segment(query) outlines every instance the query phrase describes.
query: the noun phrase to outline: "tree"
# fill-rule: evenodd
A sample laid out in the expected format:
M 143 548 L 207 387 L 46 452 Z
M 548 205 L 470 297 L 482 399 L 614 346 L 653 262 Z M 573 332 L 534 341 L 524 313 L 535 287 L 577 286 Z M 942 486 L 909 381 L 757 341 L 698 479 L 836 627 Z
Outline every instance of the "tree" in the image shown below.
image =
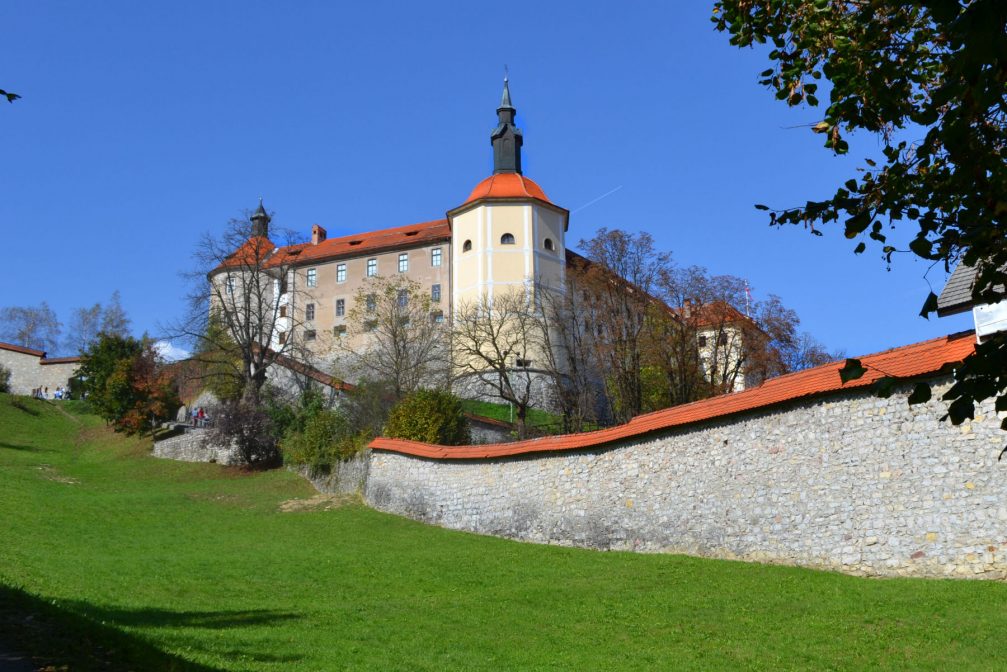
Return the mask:
M 178 405 L 177 395 L 171 382 L 170 374 L 164 366 L 150 338 L 138 339 L 128 336 L 101 334 L 89 350 L 84 351 L 78 374 L 83 383 L 91 405 L 99 415 L 118 430 L 135 433 L 154 427 L 159 420 L 170 417 Z
M 53 311 L 44 300 L 39 306 L 17 306 L 0 309 L 0 338 L 25 347 L 50 352 L 57 350 L 62 325 Z
M 194 360 L 220 366 L 219 353 L 233 354 L 236 361 L 236 375 L 244 403 L 257 407 L 268 369 L 281 356 L 304 360 L 302 308 L 293 302 L 293 296 L 311 299 L 308 291 L 299 288 L 304 279 L 294 266 L 295 255 L 280 247 L 263 232 L 270 219 L 261 208 L 255 214 L 231 220 L 220 236 L 204 235 L 193 252 L 197 269 L 187 275 L 191 283 L 187 315 L 168 329 L 172 336 L 188 340 L 193 346 Z M 271 235 L 286 238 L 286 245 L 295 242 L 288 232 L 278 231 Z
M 103 307 L 99 302 L 90 307 L 82 307 L 74 310 L 67 328 L 64 346 L 67 351 L 79 353 L 88 350 L 96 341 L 101 332 L 110 335 L 125 336 L 129 335 L 129 325 L 131 321 L 122 308 L 118 289 L 112 295 L 108 305 Z
M 390 438 L 404 439 L 442 445 L 464 445 L 471 441 L 468 424 L 459 398 L 445 390 L 417 390 L 400 401 L 392 410 L 385 427 L 384 435 Z
M 494 397 L 514 405 L 519 438 L 527 437 L 527 414 L 535 398 L 536 390 L 541 389 L 544 377 L 531 366 L 543 341 L 541 333 L 543 323 L 529 287 L 508 292 L 495 294 L 492 298 L 484 295 L 477 301 L 456 306 L 452 324 L 451 346 L 452 350 L 453 378 L 470 393 Z
M 634 234 L 617 229 L 601 228 L 593 238 L 579 242 L 588 261 L 571 264 L 571 269 L 575 279 L 574 284 L 582 294 L 584 329 L 592 332 L 589 339 L 595 371 L 603 372 L 604 390 L 614 422 L 625 422 L 646 410 L 644 370 L 646 345 L 658 342 L 669 333 L 674 316 L 663 302 L 656 298 L 660 280 L 672 267 L 671 254 L 656 249 L 652 236 L 645 232 Z
M 342 367 L 347 369 L 345 377 L 354 380 L 368 378 L 388 381 L 392 395 L 398 400 L 423 387 L 446 386 L 450 372 L 448 361 L 447 331 L 441 311 L 435 311 L 431 298 L 418 283 L 403 276 L 379 277 L 370 278 L 356 293 L 348 318 L 348 332 L 336 340 L 336 349 L 346 355 Z
M 106 334 L 112 335 L 125 336 L 129 334 L 129 327 L 131 320 L 126 314 L 121 304 L 121 299 L 119 291 L 115 290 L 112 295 L 108 304 L 103 310 L 101 316 L 101 324 L 100 331 Z
M 95 343 L 101 331 L 102 305 L 96 302 L 93 306 L 77 308 L 73 311 L 69 322 L 64 346 L 67 352 L 73 352 L 80 353 L 89 350 Z
M 718 30 L 729 32 L 731 44 L 742 47 L 771 42 L 770 67 L 761 73 L 760 82 L 788 104 L 816 106 L 819 81 L 829 83 L 829 103 L 821 120 L 810 129 L 823 135 L 826 148 L 840 155 L 849 151 L 845 135 L 859 130 L 877 134 L 882 146 L 880 160 L 867 159 L 860 175 L 852 177 L 825 200 L 809 200 L 804 206 L 770 211 L 770 224 L 803 224 L 819 235 L 819 225 L 842 221 L 846 237 L 876 240 L 888 264 L 896 253 L 907 252 L 949 269 L 958 260 L 978 269 L 972 295 L 978 304 L 1002 301 L 1007 272 L 1007 165 L 1004 159 L 1007 134 L 1007 4 L 1001 0 L 929 0 L 856 2 L 844 0 L 717 0 L 713 20 Z M 956 382 L 944 397 L 952 401 L 948 414 L 955 424 L 974 416 L 975 402 L 997 395 L 997 409 L 1007 411 L 1007 333 L 991 336 L 955 370 Z M 902 250 L 889 229 L 905 221 L 912 241 Z M 926 316 L 936 310 L 936 297 L 931 291 L 920 314 Z M 861 239 L 853 252 L 862 253 L 868 244 Z M 929 391 L 914 396 L 916 401 L 929 399 Z M 856 365 L 845 375 L 856 378 Z M 917 139 L 904 139 L 910 131 Z

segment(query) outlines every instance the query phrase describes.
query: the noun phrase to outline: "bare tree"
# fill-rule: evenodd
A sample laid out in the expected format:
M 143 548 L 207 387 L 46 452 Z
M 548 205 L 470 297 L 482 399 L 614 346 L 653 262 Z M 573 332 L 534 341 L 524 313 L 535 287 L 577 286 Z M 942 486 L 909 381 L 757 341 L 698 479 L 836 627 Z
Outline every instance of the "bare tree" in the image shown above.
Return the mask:
M 96 342 L 100 333 L 111 335 L 125 337 L 129 335 L 130 320 L 122 306 L 119 291 L 113 292 L 107 307 L 97 303 L 90 307 L 82 307 L 74 310 L 67 328 L 64 346 L 69 352 L 85 352 Z
M 97 340 L 101 331 L 102 307 L 100 303 L 96 303 L 92 306 L 77 308 L 72 312 L 70 320 L 67 326 L 67 331 L 64 348 L 69 352 L 87 352 Z
M 586 253 L 587 260 L 574 260 L 568 267 L 583 295 L 585 327 L 593 331 L 590 339 L 595 367 L 604 380 L 604 391 L 615 422 L 625 422 L 645 410 L 644 384 L 645 346 L 654 339 L 648 337 L 648 332 L 665 329 L 665 323 L 674 318 L 665 305 L 654 297 L 661 276 L 671 265 L 671 254 L 658 251 L 650 234 L 644 232 L 635 234 L 602 228 L 592 239 L 579 243 Z
M 451 345 L 454 376 L 456 383 L 468 392 L 497 398 L 514 406 L 519 436 L 527 436 L 527 415 L 535 397 L 536 388 L 542 385 L 542 371 L 534 369 L 535 359 L 540 357 L 543 340 L 541 332 L 543 321 L 530 292 L 522 288 L 506 293 L 497 293 L 492 298 L 485 296 L 475 302 L 458 305 L 453 316 Z
M 346 369 L 344 377 L 353 380 L 365 379 L 386 381 L 396 400 L 422 387 L 447 387 L 450 376 L 448 334 L 443 314 L 420 284 L 403 276 L 371 278 L 357 291 L 348 318 L 347 333 L 336 338 L 335 349 L 344 355 L 342 368 Z
M 121 336 L 127 336 L 130 330 L 129 328 L 131 321 L 127 315 L 121 304 L 120 292 L 116 289 L 112 295 L 109 302 L 102 311 L 100 331 L 105 334 Z
M 37 306 L 17 306 L 0 309 L 0 339 L 28 348 L 50 352 L 57 350 L 62 326 L 54 311 L 44 301 Z
M 577 281 L 577 275 L 569 275 L 565 287 L 538 287 L 537 314 L 542 326 L 536 332 L 541 338 L 541 365 L 551 380 L 552 400 L 562 415 L 564 432 L 583 432 L 587 426 L 597 424 L 608 415 L 608 409 L 599 405 L 600 381 L 597 368 L 593 362 L 594 348 L 591 340 L 592 330 L 582 316 L 586 314 L 583 289 Z
M 240 389 L 242 403 L 257 407 L 268 369 L 281 356 L 304 360 L 302 324 L 296 302 L 311 298 L 294 264 L 299 248 L 288 232 L 274 232 L 271 236 L 285 238 L 284 245 L 279 246 L 269 237 L 267 227 L 270 219 L 261 206 L 253 215 L 231 220 L 220 236 L 206 234 L 200 240 L 194 252 L 195 270 L 187 274 L 191 283 L 187 316 L 168 329 L 171 335 L 192 342 L 197 362 L 202 356 L 213 375 L 232 375 Z

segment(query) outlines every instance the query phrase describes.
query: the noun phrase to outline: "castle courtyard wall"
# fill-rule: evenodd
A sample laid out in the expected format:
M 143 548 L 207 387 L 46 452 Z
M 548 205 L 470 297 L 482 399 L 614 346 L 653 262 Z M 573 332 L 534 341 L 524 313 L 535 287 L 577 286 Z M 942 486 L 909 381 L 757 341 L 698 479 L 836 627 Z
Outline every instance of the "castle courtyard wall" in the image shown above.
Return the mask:
M 974 420 L 957 427 L 939 420 L 946 410 L 939 397 L 950 381 L 938 378 L 931 402 L 909 407 L 905 388 L 887 399 L 876 398 L 867 390 L 838 393 L 650 434 L 593 449 L 474 460 L 427 459 L 381 449 L 371 451 L 363 496 L 374 508 L 449 528 L 539 543 L 646 552 L 670 552 L 815 567 L 862 575 L 1007 578 L 1007 463 L 997 460 L 1006 439 L 991 405 L 982 405 Z

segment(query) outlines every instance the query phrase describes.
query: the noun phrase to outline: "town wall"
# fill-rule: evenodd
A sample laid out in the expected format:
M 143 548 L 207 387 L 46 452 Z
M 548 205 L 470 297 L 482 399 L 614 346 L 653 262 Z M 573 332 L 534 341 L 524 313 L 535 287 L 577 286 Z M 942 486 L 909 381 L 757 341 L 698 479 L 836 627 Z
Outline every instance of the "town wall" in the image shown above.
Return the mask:
M 47 360 L 42 352 L 34 351 L 23 352 L 21 348 L 14 349 L 9 347 L 0 347 L 0 365 L 11 371 L 10 385 L 12 394 L 27 395 L 34 389 L 40 387 L 49 389 L 50 399 L 58 386 L 66 387 L 80 364 L 79 358 L 62 358 Z
M 795 401 L 635 437 L 589 449 L 530 453 L 487 459 L 430 459 L 377 448 L 370 453 L 364 496 L 374 508 L 449 528 L 533 542 L 600 549 L 675 553 L 816 567 L 863 575 L 1007 578 L 1007 462 L 997 461 L 1006 439 L 991 405 L 980 406 L 975 419 L 957 427 L 940 420 L 947 408 L 939 399 L 950 380 L 935 379 L 932 401 L 911 407 L 907 402 L 908 385 L 885 400 L 864 389 Z

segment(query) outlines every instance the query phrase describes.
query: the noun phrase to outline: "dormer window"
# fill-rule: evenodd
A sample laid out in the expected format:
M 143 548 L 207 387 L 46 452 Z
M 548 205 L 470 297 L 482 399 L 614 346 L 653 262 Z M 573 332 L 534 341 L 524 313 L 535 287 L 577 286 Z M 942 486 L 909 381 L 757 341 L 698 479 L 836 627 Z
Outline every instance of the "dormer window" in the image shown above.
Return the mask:
M 554 251 L 555 247 L 553 242 L 551 238 L 546 238 L 544 241 L 544 248 L 549 251 Z
M 513 234 L 509 233 L 506 233 L 501 236 L 500 243 L 503 245 L 515 245 L 515 238 Z
M 467 240 L 463 243 L 462 250 L 463 252 L 467 252 L 471 251 L 472 247 L 472 243 L 471 240 Z

